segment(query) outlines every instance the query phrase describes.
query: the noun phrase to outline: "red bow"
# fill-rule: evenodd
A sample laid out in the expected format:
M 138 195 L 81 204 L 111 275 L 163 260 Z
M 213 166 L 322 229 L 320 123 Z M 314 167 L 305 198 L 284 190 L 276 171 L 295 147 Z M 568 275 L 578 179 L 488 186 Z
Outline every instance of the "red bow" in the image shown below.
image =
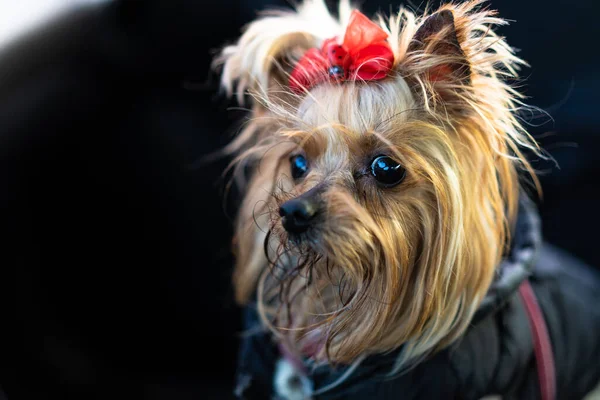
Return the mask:
M 388 36 L 380 27 L 357 10 L 353 10 L 341 46 L 337 42 L 337 37 L 325 40 L 320 50 L 316 48 L 309 49 L 300 60 L 290 75 L 289 86 L 296 93 L 300 93 L 326 81 L 342 82 L 348 80 L 380 80 L 386 77 L 393 65 L 394 57 L 392 50 L 386 40 Z

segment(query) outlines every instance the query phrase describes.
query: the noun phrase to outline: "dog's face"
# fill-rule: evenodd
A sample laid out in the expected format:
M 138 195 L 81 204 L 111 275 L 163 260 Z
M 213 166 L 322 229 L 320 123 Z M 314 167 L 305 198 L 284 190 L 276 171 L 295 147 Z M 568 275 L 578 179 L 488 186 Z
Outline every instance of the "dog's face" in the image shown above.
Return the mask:
M 278 327 L 298 329 L 326 324 L 330 340 L 339 353 L 336 359 L 351 360 L 367 347 L 382 350 L 407 341 L 412 335 L 433 332 L 437 324 L 459 324 L 488 285 L 499 256 L 503 220 L 492 219 L 489 211 L 502 212 L 496 208 L 505 204 L 498 198 L 491 198 L 486 180 L 494 182 L 495 169 L 481 152 L 452 127 L 431 119 L 411 93 L 404 79 L 400 78 L 374 88 L 362 85 L 324 86 L 314 90 L 311 97 L 301 103 L 293 126 L 288 128 L 283 121 L 273 127 L 279 134 L 273 136 L 256 165 L 256 177 L 249 189 L 240 220 L 238 240 L 247 234 L 248 258 L 266 256 L 264 288 L 265 301 L 274 307 L 286 307 L 275 312 Z M 314 336 L 310 335 L 308 346 L 314 349 Z
M 421 47 L 411 48 L 413 42 L 399 32 L 396 40 L 405 44 L 402 59 L 413 61 L 396 65 L 398 73 L 375 84 L 360 82 L 322 84 L 299 96 L 263 98 L 262 107 L 257 107 L 239 158 L 254 168 L 238 218 L 236 233 L 237 268 L 235 278 L 238 300 L 245 302 L 255 293 L 265 323 L 310 358 L 349 363 L 364 355 L 391 350 L 404 346 L 399 366 L 444 346 L 462 334 L 490 285 L 507 241 L 519 191 L 515 161 L 524 163 L 512 140 L 525 142 L 509 109 L 513 101 L 509 88 L 497 78 L 493 59 L 485 61 L 474 43 L 485 46 L 486 36 L 469 38 L 465 27 L 488 17 L 485 13 L 474 17 L 468 7 L 455 9 L 453 18 L 430 17 L 403 33 L 410 38 L 432 36 L 444 42 L 462 40 L 462 47 L 449 59 L 446 51 L 436 63 L 435 45 L 419 39 Z M 459 75 L 456 65 L 469 67 L 468 80 L 463 69 Z M 471 60 L 479 53 L 479 65 Z

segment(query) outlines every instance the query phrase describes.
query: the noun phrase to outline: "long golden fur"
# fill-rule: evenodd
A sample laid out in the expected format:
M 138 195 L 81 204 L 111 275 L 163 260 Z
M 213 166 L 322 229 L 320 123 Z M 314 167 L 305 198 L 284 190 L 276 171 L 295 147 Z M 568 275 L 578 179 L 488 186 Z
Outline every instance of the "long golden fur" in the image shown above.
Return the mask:
M 379 82 L 346 82 L 342 84 L 323 84 L 297 95 L 287 89 L 287 77 L 292 66 L 307 49 L 320 46 L 323 40 L 342 35 L 353 7 L 345 0 L 341 1 L 338 20 L 331 15 L 322 0 L 305 0 L 295 11 L 268 13 L 249 25 L 237 43 L 225 48 L 216 62 L 223 67 L 222 86 L 241 101 L 249 94 L 253 113 L 240 134 L 225 151 L 237 153 L 233 167 L 246 195 L 237 217 L 235 247 L 237 259 L 234 280 L 237 300 L 244 305 L 254 293 L 265 324 L 290 348 L 323 362 L 352 363 L 368 355 L 402 348 L 395 370 L 403 368 L 457 340 L 464 332 L 492 282 L 498 264 L 509 242 L 521 187 L 519 171 L 526 171 L 537 185 L 533 171 L 521 151 L 525 148 L 540 153 L 536 144 L 515 117 L 523 106 L 521 95 L 510 86 L 523 62 L 492 28 L 505 23 L 477 0 L 441 6 L 453 14 L 455 34 L 463 54 L 440 54 L 436 49 L 449 35 L 444 28 L 414 47 L 415 34 L 431 13 L 418 17 L 404 8 L 388 19 L 378 18 L 395 56 L 393 75 Z M 281 225 L 278 209 L 283 202 L 315 188 L 320 191 L 325 214 L 318 228 L 311 231 L 300 241 L 290 239 Z M 407 178 L 396 188 L 381 188 L 363 168 L 377 154 L 390 154 L 406 168 Z M 453 63 L 469 67 L 467 79 L 430 79 L 432 69 Z M 311 166 L 308 175 L 296 183 L 290 176 L 290 155 L 305 154 Z M 247 169 L 252 169 L 248 183 L 244 180 Z

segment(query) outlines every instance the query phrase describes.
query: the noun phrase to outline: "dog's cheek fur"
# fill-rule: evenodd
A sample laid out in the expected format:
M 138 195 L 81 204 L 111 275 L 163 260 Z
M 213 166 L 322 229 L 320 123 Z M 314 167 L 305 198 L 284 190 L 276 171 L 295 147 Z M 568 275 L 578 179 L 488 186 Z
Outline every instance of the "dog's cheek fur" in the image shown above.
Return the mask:
M 260 274 L 268 263 L 264 250 L 265 241 L 270 228 L 275 223 L 274 218 L 277 214 L 277 203 L 273 195 L 276 191 L 288 191 L 292 189 L 293 183 L 290 177 L 288 156 L 297 146 L 286 142 L 279 143 L 271 141 L 263 146 L 250 156 L 254 161 L 253 173 L 235 221 L 235 233 L 234 242 L 235 266 L 233 279 L 236 301 L 241 304 L 245 304 L 250 298 L 255 290 Z

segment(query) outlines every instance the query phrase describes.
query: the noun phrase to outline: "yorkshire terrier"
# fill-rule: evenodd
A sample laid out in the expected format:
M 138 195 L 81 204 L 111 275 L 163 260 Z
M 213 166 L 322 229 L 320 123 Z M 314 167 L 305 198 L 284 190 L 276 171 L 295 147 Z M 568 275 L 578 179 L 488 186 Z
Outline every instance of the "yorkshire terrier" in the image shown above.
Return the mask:
M 234 283 L 236 300 L 260 317 L 251 319 L 249 334 L 269 338 L 259 343 L 273 358 L 252 373 L 252 351 L 243 349 L 240 362 L 245 367 L 236 392 L 243 398 L 262 384 L 264 389 L 256 398 L 306 399 L 311 398 L 387 398 L 382 390 L 395 384 L 391 398 L 479 398 L 493 393 L 516 398 L 537 398 L 537 383 L 527 368 L 540 368 L 522 303 L 515 292 L 521 283 L 537 273 L 540 257 L 550 261 L 569 257 L 541 243 L 535 208 L 527 198 L 541 189 L 528 157 L 547 157 L 523 126 L 519 114 L 530 109 L 514 86 L 521 66 L 527 65 L 493 29 L 506 23 L 478 0 L 446 5 L 420 16 L 402 7 L 397 14 L 372 20 L 343 0 L 335 17 L 322 0 L 306 0 L 293 11 L 270 11 L 248 25 L 238 42 L 224 48 L 216 60 L 226 92 L 251 105 L 250 118 L 224 152 L 236 155 L 232 164 L 234 180 L 244 195 L 237 217 L 234 244 L 236 260 Z M 567 378 L 559 367 L 550 387 L 554 396 L 574 398 L 589 391 L 600 377 L 596 362 L 583 373 L 572 370 Z M 510 356 L 514 357 L 504 383 L 487 369 L 500 368 L 505 333 L 513 322 L 527 331 Z M 558 312 L 561 323 L 576 324 L 587 317 L 600 337 L 600 314 L 595 311 L 585 318 Z M 600 278 L 581 265 L 592 276 L 577 291 L 599 299 Z M 475 334 L 489 342 L 468 359 L 466 347 Z M 590 340 L 588 350 L 578 357 L 600 360 L 599 339 Z M 555 359 L 562 357 L 556 343 L 558 333 L 549 327 Z M 539 300 L 545 288 L 533 285 Z M 471 382 L 464 374 L 486 376 Z M 514 352 L 523 353 L 520 368 Z M 541 299 L 542 308 L 556 306 Z M 398 385 L 410 375 L 412 384 Z

